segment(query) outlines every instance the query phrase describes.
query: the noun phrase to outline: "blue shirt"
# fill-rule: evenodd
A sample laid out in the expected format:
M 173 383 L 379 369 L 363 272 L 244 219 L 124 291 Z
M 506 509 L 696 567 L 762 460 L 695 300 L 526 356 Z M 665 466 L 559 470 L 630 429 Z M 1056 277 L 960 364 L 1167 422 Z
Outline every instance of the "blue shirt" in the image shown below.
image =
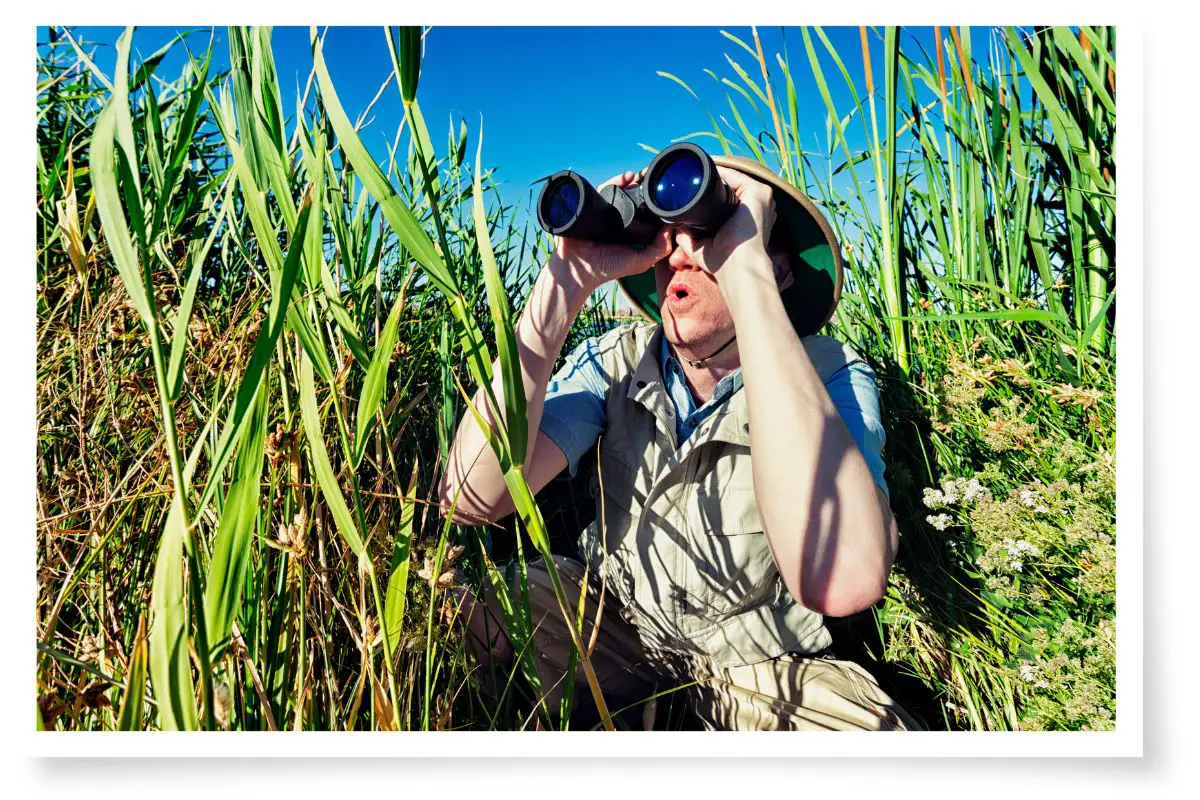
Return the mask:
M 565 364 L 548 382 L 540 428 L 567 456 L 570 477 L 577 473 L 579 461 L 596 442 L 606 426 L 606 399 L 611 380 L 601 367 L 597 336 L 583 342 L 569 356 Z M 888 494 L 882 455 L 885 437 L 874 372 L 864 361 L 850 362 L 824 382 L 826 390 L 884 494 Z M 671 352 L 664 335 L 661 339 L 659 362 L 664 386 L 675 410 L 678 441 L 682 443 L 723 403 L 743 386 L 742 369 L 738 369 L 722 378 L 708 401 L 698 408 L 687 386 L 681 365 Z

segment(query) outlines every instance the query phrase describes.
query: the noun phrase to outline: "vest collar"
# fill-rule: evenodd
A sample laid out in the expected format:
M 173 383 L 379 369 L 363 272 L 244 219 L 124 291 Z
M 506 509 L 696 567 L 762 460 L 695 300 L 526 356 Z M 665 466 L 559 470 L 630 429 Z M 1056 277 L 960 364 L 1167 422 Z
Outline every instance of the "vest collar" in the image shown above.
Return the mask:
M 675 428 L 673 406 L 662 383 L 660 362 L 658 356 L 661 346 L 662 326 L 658 325 L 649 338 L 639 358 L 626 393 L 627 398 L 645 407 L 668 430 L 673 441 Z M 681 462 L 695 446 L 712 441 L 719 441 L 746 446 L 750 443 L 746 396 L 743 385 L 700 425 L 675 454 Z
M 669 404 L 665 389 L 661 384 L 661 371 L 658 357 L 663 334 L 661 325 L 657 325 L 642 350 L 628 387 L 626 397 L 645 406 L 653 412 L 657 406 L 664 402 Z

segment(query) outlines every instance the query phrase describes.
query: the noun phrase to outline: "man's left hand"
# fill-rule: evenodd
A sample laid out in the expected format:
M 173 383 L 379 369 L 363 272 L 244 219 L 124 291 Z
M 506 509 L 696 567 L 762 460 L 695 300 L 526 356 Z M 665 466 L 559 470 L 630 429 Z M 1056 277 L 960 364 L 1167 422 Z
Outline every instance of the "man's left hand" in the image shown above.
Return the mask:
M 735 170 L 717 166 L 719 175 L 734 192 L 738 202 L 737 208 L 712 239 L 697 240 L 686 228 L 679 229 L 674 237 L 678 247 L 670 257 L 669 263 L 676 267 L 688 260 L 711 274 L 721 282 L 732 273 L 741 273 L 747 269 L 771 269 L 767 246 L 776 217 L 772 190 L 769 186 Z

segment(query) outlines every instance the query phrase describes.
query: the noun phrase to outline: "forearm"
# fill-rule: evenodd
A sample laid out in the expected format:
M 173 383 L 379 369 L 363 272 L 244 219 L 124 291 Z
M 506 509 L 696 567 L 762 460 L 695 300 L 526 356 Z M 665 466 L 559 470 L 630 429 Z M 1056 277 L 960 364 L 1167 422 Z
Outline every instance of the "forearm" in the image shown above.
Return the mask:
M 883 591 L 896 547 L 895 526 L 886 498 L 876 484 L 865 459 L 847 429 L 792 326 L 768 267 L 741 271 L 723 287 L 734 320 L 748 406 L 755 494 L 768 540 L 789 592 L 806 606 L 830 615 L 843 616 L 871 605 Z
M 534 459 L 547 385 L 571 325 L 593 289 L 562 261 L 552 257 L 539 274 L 515 331 L 525 397 L 529 432 L 526 463 Z M 470 517 L 493 520 L 512 512 L 513 508 L 497 459 L 473 414 L 467 409 L 460 421 L 449 453 L 440 488 L 441 503 L 447 507 L 461 487 L 455 518 L 465 522 Z M 472 400 L 481 417 L 494 428 L 496 421 L 480 388 Z M 498 360 L 493 366 L 493 391 L 504 415 L 504 395 Z

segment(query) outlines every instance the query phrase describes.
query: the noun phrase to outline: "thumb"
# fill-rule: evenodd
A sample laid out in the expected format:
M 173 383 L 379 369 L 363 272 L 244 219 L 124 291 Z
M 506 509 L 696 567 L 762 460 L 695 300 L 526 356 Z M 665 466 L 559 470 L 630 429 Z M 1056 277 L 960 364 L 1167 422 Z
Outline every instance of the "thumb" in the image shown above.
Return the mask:
M 638 262 L 648 269 L 669 256 L 673 248 L 671 240 L 671 230 L 669 226 L 663 225 L 649 244 L 637 253 L 636 258 Z

